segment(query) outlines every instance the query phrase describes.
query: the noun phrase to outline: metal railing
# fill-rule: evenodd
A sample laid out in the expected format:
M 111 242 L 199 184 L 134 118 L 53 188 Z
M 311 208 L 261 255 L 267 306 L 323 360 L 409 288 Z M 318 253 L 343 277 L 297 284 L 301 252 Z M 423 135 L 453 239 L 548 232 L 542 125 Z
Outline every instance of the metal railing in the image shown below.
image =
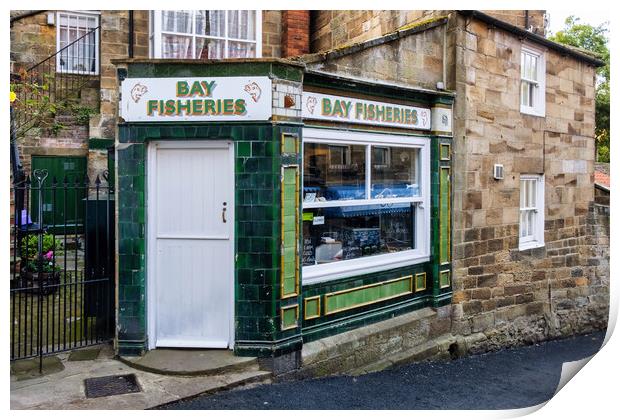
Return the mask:
M 22 69 L 11 75 L 11 89 L 16 96 L 12 106 L 12 111 L 11 137 L 18 137 L 34 126 L 36 122 L 52 116 L 56 110 L 63 106 L 68 101 L 78 98 L 80 90 L 99 73 L 98 45 L 100 25 L 81 36 L 50 56 L 31 67 Z
M 22 182 L 13 186 L 11 193 L 25 197 L 22 202 L 16 201 L 13 218 L 10 290 L 10 359 L 14 360 L 39 356 L 41 368 L 44 355 L 100 343 L 112 339 L 114 332 L 114 190 L 97 176 L 93 184 L 87 179 L 48 179 L 47 170 L 34 170 L 32 180 L 28 177 Z

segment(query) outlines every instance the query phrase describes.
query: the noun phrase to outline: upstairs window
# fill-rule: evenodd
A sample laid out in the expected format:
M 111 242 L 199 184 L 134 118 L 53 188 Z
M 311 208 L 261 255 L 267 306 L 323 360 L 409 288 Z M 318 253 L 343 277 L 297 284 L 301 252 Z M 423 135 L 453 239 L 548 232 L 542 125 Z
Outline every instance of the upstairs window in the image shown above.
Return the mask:
M 545 116 L 545 57 L 542 51 L 535 50 L 529 47 L 523 46 L 521 53 L 521 76 L 520 99 L 520 108 L 522 113 L 539 116 Z
M 95 75 L 99 74 L 99 31 L 95 30 L 99 25 L 99 16 L 94 12 L 57 12 L 57 49 L 56 64 L 58 72 Z
M 253 10 L 168 10 L 151 12 L 151 50 L 154 58 L 197 59 L 248 58 L 261 57 L 261 12 Z
M 544 176 L 540 175 L 522 175 L 520 179 L 520 215 L 519 238 L 519 249 L 522 250 L 539 247 L 544 245 Z

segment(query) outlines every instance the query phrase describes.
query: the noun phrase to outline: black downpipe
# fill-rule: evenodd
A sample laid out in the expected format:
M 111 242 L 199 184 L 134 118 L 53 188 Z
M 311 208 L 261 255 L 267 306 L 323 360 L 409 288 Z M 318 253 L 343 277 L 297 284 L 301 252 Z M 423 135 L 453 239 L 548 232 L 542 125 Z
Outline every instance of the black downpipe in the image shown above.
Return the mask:
M 528 30 L 529 30 L 529 10 L 525 10 L 525 29 Z
M 128 31 L 128 54 L 129 58 L 133 58 L 134 56 L 134 12 L 133 10 L 129 10 Z

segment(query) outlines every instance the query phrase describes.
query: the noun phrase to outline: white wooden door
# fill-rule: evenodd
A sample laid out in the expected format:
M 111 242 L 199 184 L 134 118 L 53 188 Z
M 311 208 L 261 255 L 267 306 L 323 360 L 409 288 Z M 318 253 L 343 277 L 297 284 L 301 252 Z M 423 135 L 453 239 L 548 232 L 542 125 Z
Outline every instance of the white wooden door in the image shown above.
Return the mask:
M 234 177 L 231 143 L 195 142 L 176 143 L 171 141 L 152 145 L 150 152 L 149 195 L 150 263 L 150 322 L 149 335 L 156 339 L 150 342 L 150 347 L 181 347 L 226 348 L 233 345 L 233 298 L 234 294 L 233 255 L 233 221 Z

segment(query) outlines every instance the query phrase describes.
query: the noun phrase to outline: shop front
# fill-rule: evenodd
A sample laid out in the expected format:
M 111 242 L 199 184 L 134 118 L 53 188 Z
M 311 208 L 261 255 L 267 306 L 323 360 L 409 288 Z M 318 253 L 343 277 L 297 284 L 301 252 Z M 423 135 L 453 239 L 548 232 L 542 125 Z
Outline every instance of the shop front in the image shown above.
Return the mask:
M 253 60 L 204 63 L 148 60 L 134 60 L 120 65 L 121 95 L 117 144 L 118 284 L 118 352 L 122 355 L 139 354 L 158 347 L 205 348 L 229 348 L 239 355 L 274 357 L 299 351 L 304 343 L 419 309 L 447 305 L 451 298 L 450 162 L 452 96 L 445 92 L 414 89 L 306 70 L 302 64 L 281 60 Z

